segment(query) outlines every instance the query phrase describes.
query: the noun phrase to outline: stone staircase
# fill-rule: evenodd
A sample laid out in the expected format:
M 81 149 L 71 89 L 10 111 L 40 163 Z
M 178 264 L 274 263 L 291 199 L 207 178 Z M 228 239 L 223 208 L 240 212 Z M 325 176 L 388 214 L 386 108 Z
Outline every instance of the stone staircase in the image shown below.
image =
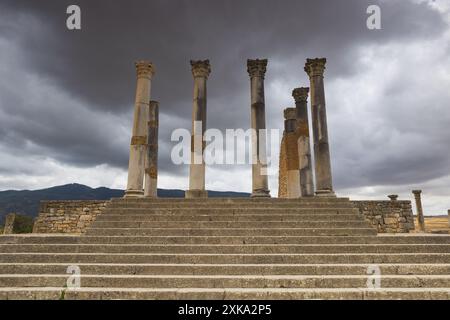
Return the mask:
M 279 199 L 237 199 L 211 198 L 206 200 L 188 199 L 114 199 L 83 236 L 57 235 L 0 236 L 0 299 L 276 299 L 450 299 L 450 236 L 438 235 L 377 235 L 346 198 L 312 198 L 295 200 Z M 65 288 L 68 277 L 67 267 L 77 265 L 81 272 L 81 289 Z M 381 271 L 381 289 L 368 289 L 369 272 L 375 267 Z

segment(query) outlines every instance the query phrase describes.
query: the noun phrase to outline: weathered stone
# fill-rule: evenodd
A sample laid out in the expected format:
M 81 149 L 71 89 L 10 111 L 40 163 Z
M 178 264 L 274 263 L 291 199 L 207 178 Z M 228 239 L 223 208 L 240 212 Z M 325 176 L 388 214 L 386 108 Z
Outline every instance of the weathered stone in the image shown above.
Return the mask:
M 191 149 L 191 159 L 189 175 L 189 189 L 185 193 L 185 198 L 207 197 L 207 192 L 205 189 L 205 174 L 204 151 L 205 146 L 204 139 L 204 134 L 206 130 L 206 117 L 207 103 L 207 80 L 211 70 L 209 60 L 203 60 L 195 61 L 191 60 L 192 73 L 194 80 L 193 105 L 192 116 Z
M 377 229 L 378 233 L 385 233 L 389 232 L 398 233 L 406 233 L 414 229 L 413 216 L 410 201 L 352 201 L 353 205 L 357 208 L 367 221 L 371 222 Z
M 151 85 L 151 80 L 154 73 L 153 65 L 149 62 L 145 61 L 136 61 L 137 82 L 136 97 L 135 101 L 133 125 L 132 137 L 130 145 L 130 150 L 128 176 L 127 189 L 125 193 L 125 197 L 136 197 L 144 195 L 143 194 L 144 170 L 147 144 L 147 123 L 149 108 Z
M 14 225 L 15 217 L 16 217 L 15 213 L 9 213 L 5 218 L 5 224 L 3 232 L 5 234 L 13 234 L 14 232 Z
M 425 223 L 423 211 L 422 207 L 421 196 L 422 191 L 420 190 L 413 190 L 412 193 L 414 194 L 416 205 L 418 222 L 420 231 L 425 232 Z
M 270 192 L 268 186 L 266 151 L 266 134 L 265 105 L 264 80 L 267 64 L 268 63 L 267 59 L 247 59 L 247 70 L 250 77 L 251 85 L 251 127 L 253 131 L 252 138 L 252 197 L 270 197 Z
M 150 101 L 149 110 L 147 142 L 147 155 L 146 160 L 145 173 L 144 196 L 153 198 L 157 197 L 157 186 L 158 164 L 158 137 L 159 115 L 159 103 L 156 101 Z
M 296 114 L 297 124 L 296 128 L 298 143 L 299 170 L 300 180 L 301 196 L 314 196 L 314 187 L 312 167 L 310 142 L 309 127 L 307 100 L 310 88 L 302 87 L 293 89 L 292 95 L 295 101 L 296 109 Z
M 90 200 L 82 200 L 78 201 L 42 201 L 41 203 L 39 216 L 37 218 L 33 228 L 33 233 L 77 233 L 84 232 L 89 225 L 95 220 L 96 216 L 104 210 L 106 206 L 106 201 Z M 53 209 L 58 208 L 56 211 Z
M 304 70 L 310 77 L 312 125 L 314 145 L 315 165 L 316 191 L 316 195 L 322 196 L 335 197 L 332 184 L 331 163 L 329 147 L 326 111 L 325 99 L 324 82 L 323 80 L 326 61 L 325 58 L 318 58 L 314 59 L 307 59 Z

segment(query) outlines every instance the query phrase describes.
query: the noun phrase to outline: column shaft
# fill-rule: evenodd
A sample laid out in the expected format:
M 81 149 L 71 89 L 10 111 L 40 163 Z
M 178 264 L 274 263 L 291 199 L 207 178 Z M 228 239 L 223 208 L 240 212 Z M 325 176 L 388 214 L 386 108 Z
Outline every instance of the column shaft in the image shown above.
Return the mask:
M 141 61 L 136 62 L 137 78 L 137 84 L 132 133 L 130 149 L 128 176 L 127 188 L 125 193 L 125 197 L 132 197 L 143 196 L 144 191 L 143 190 L 144 176 L 147 142 L 147 123 L 150 97 L 151 83 L 151 79 L 154 73 L 153 66 L 150 62 Z
M 189 189 L 185 194 L 185 198 L 192 198 L 207 197 L 207 192 L 205 189 L 205 175 L 204 150 L 205 146 L 204 139 L 204 134 L 206 130 L 207 95 L 207 79 L 211 71 L 209 60 L 202 61 L 191 61 L 192 71 L 194 79 L 193 105 L 192 114 L 191 152 L 191 158 L 189 182 Z
M 251 117 L 252 139 L 252 197 L 270 197 L 270 192 L 268 188 L 267 166 L 266 151 L 266 135 L 265 112 L 264 76 L 266 71 L 267 63 L 267 59 L 259 60 L 259 59 L 247 61 L 247 70 L 249 74 L 251 83 Z
M 309 88 L 297 88 L 293 90 L 292 95 L 294 98 L 296 106 L 297 125 L 298 147 L 298 152 L 300 176 L 300 180 L 301 196 L 314 196 L 314 190 L 313 171 L 311 157 L 311 153 L 309 129 L 309 125 L 307 103 Z
M 287 180 L 287 198 L 299 198 L 301 195 L 300 181 L 300 177 L 298 151 L 298 136 L 296 130 L 296 108 L 286 108 L 284 111 L 284 122 L 286 145 L 287 172 L 286 176 Z
M 423 211 L 421 197 L 421 190 L 414 190 L 412 191 L 413 193 L 415 198 L 417 213 L 418 222 L 420 231 L 425 232 L 425 224 Z
M 322 58 L 323 59 L 307 59 L 305 66 L 305 70 L 308 74 L 310 78 L 312 113 L 312 124 L 314 143 L 315 167 L 316 189 L 316 196 L 335 196 L 333 189 L 332 183 L 331 164 L 328 139 L 326 108 L 323 75 L 325 68 L 326 59 Z
M 157 101 L 150 101 L 149 108 L 148 126 L 147 143 L 147 154 L 146 161 L 145 174 L 144 197 L 157 197 L 157 186 L 158 164 L 158 138 L 159 116 L 159 105 Z

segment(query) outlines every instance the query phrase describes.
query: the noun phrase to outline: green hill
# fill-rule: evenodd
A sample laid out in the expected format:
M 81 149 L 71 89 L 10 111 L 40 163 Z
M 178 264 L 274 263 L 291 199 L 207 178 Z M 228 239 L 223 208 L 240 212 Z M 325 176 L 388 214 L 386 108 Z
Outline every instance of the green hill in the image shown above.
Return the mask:
M 66 184 L 68 185 L 57 186 L 45 189 L 35 190 L 24 190 L 18 191 L 14 190 L 0 191 L 0 224 L 3 224 L 4 218 L 8 213 L 12 212 L 29 215 L 35 218 L 38 214 L 40 200 L 107 200 L 113 197 L 121 197 L 125 194 L 123 190 L 115 189 L 111 189 L 103 187 L 97 188 L 91 188 L 87 186 L 79 184 Z M 249 193 L 231 192 L 209 191 L 209 197 L 248 197 Z M 184 190 L 158 189 L 158 197 L 184 197 Z

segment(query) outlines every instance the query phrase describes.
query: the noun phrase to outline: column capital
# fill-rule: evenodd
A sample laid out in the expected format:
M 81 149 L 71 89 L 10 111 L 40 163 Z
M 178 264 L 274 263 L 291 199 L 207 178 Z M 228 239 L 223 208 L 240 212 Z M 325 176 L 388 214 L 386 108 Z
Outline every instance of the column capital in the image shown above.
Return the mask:
M 266 68 L 268 63 L 268 59 L 248 59 L 247 62 L 247 70 L 249 74 L 250 77 L 259 77 L 264 78 L 266 72 Z
M 284 109 L 283 113 L 284 115 L 284 119 L 287 120 L 296 120 L 297 116 L 296 113 L 296 108 L 290 108 L 292 107 Z
M 307 74 L 311 77 L 316 76 L 323 76 L 325 68 L 326 60 L 326 58 L 315 58 L 313 59 L 307 59 L 305 65 L 304 69 Z
M 138 78 L 141 77 L 151 78 L 155 72 L 153 64 L 151 62 L 143 60 L 139 60 L 141 61 L 136 61 L 135 64 L 137 75 Z
M 308 98 L 309 90 L 309 88 L 307 87 L 299 87 L 301 88 L 296 88 L 292 91 L 292 95 L 296 103 L 297 102 L 306 102 Z
M 209 75 L 211 71 L 210 63 L 209 60 L 191 60 L 190 62 L 193 76 L 196 77 L 208 78 Z
M 422 192 L 422 190 L 412 190 L 412 193 L 415 195 L 420 195 Z

